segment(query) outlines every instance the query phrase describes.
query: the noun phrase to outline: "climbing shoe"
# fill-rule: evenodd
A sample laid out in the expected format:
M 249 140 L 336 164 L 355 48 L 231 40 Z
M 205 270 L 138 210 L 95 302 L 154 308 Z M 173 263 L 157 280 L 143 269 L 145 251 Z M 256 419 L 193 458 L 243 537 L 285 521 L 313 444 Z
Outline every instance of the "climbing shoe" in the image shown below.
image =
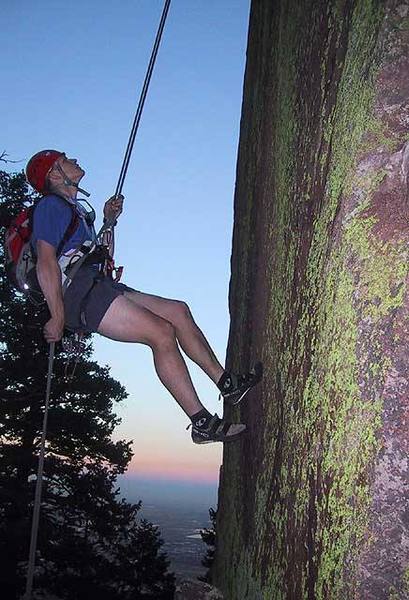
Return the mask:
M 219 399 L 223 398 L 227 402 L 232 405 L 236 405 L 242 400 L 249 390 L 255 386 L 262 378 L 263 374 L 263 366 L 261 362 L 257 362 L 249 373 L 243 375 L 226 372 L 223 374 L 217 385 L 220 391 Z
M 191 437 L 193 442 L 196 444 L 203 444 L 215 442 L 227 442 L 236 440 L 245 433 L 246 425 L 242 424 L 234 424 L 219 418 L 217 414 L 216 414 L 210 418 L 204 426 L 199 427 L 192 423 L 187 428 L 192 427 Z

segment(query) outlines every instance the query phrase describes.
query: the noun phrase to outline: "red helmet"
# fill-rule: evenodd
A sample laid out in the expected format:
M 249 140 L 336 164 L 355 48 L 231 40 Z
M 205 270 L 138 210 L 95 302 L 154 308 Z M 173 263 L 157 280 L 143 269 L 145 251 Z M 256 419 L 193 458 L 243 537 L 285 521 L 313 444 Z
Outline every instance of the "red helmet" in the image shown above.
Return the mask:
M 31 186 L 37 191 L 41 193 L 46 193 L 46 179 L 49 172 L 57 159 L 65 153 L 54 150 L 43 150 L 32 156 L 27 165 L 26 170 L 26 177 Z

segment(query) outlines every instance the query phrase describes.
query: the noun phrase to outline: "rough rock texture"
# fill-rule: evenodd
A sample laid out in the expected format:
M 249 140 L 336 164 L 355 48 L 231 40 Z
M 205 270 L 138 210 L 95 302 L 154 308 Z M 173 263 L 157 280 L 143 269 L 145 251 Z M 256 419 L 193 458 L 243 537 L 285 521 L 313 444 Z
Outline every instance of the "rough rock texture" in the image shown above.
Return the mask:
M 408 291 L 409 221 L 409 3 L 386 0 L 252 0 L 236 189 L 230 300 L 231 323 L 227 363 L 235 370 L 244 371 L 260 357 L 265 365 L 265 379 L 241 408 L 225 408 L 232 418 L 248 423 L 249 433 L 241 442 L 225 445 L 221 475 L 217 529 L 218 544 L 212 578 L 228 600 L 322 599 L 409 599 L 409 295 Z
M 217 589 L 206 583 L 193 580 L 185 580 L 178 582 L 177 587 L 176 586 L 175 600 L 223 600 L 223 597 Z

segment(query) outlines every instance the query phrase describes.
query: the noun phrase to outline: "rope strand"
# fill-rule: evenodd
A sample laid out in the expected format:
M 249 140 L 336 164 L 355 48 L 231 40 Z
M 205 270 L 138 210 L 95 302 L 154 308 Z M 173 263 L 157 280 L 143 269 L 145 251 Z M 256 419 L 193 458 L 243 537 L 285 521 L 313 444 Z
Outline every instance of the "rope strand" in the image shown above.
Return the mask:
M 124 182 L 127 172 L 130 160 L 143 109 L 156 59 L 164 28 L 170 5 L 171 0 L 165 0 L 165 2 L 151 55 L 146 74 L 134 119 L 124 157 L 117 185 L 115 193 L 115 197 L 121 194 Z
M 51 342 L 49 350 L 48 367 L 45 404 L 39 457 L 36 484 L 31 533 L 28 565 L 25 596 L 25 600 L 31 600 L 37 542 L 39 521 L 41 501 L 43 477 L 46 438 L 48 413 L 51 389 L 51 384 L 53 373 L 53 368 L 55 348 L 55 342 Z

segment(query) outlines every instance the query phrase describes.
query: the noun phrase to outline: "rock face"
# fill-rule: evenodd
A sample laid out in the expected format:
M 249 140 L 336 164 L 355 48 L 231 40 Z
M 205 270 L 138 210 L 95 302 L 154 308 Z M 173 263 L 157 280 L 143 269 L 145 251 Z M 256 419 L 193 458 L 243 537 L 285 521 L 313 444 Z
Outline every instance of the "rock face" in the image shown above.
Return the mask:
M 409 3 L 384 0 L 252 0 L 237 174 L 230 297 L 231 326 L 227 362 L 233 370 L 246 371 L 258 358 L 264 362 L 265 379 L 240 408 L 225 407 L 230 418 L 247 423 L 250 434 L 238 442 L 225 445 L 219 495 L 216 556 L 212 578 L 227 600 L 330 599 L 409 599 L 409 296 L 408 291 L 409 217 Z

